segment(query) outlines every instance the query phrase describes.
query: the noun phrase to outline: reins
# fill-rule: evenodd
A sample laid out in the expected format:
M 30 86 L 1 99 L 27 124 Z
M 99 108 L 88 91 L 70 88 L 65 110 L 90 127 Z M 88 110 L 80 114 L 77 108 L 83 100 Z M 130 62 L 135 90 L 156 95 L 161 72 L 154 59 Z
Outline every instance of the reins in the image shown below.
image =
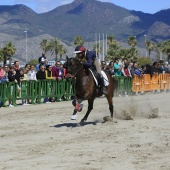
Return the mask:
M 83 66 L 83 64 L 81 64 L 81 67 L 77 70 L 73 76 L 75 77 L 80 70 Z

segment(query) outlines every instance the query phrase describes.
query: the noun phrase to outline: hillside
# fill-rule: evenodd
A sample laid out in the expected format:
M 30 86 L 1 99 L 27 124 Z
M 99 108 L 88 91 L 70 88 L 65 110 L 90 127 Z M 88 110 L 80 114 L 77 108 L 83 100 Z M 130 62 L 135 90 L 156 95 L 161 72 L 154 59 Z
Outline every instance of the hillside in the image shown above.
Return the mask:
M 138 44 L 140 47 L 144 47 L 144 35 L 147 35 L 147 38 L 155 42 L 159 42 L 170 38 L 169 34 L 170 22 L 170 9 L 160 11 L 154 14 L 149 14 L 138 11 L 128 10 L 112 3 L 104 2 L 100 2 L 96 0 L 76 0 L 71 3 L 66 5 L 60 6 L 51 11 L 42 14 L 38 14 L 31 9 L 26 6 L 21 4 L 12 6 L 0 6 L 0 29 L 1 37 L 0 42 L 2 45 L 10 40 L 14 42 L 18 47 L 19 41 L 23 41 L 17 52 L 16 57 L 18 56 L 24 60 L 24 54 L 23 52 L 25 48 L 24 43 L 25 35 L 24 31 L 27 30 L 29 42 L 30 42 L 34 45 L 29 46 L 28 52 L 31 57 L 38 56 L 41 50 L 39 48 L 39 44 L 44 36 L 48 35 L 50 38 L 57 37 L 63 41 L 63 42 L 67 42 L 67 49 L 71 45 L 75 36 L 82 36 L 85 41 L 90 43 L 95 41 L 95 33 L 99 34 L 107 33 L 107 35 L 114 35 L 116 40 L 122 42 L 126 43 L 128 36 L 136 36 L 138 40 Z M 34 41 L 34 36 L 35 38 L 39 37 L 39 41 Z

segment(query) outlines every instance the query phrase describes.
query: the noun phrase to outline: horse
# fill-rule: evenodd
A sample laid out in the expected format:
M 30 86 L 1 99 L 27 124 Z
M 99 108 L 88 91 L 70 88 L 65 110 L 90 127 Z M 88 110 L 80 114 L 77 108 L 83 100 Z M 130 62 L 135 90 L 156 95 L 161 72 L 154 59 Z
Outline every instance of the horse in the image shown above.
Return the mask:
M 71 74 L 73 78 L 74 76 L 76 80 L 75 85 L 75 98 L 72 102 L 72 103 L 75 108 L 72 117 L 74 114 L 75 116 L 77 112 L 82 110 L 82 108 L 80 104 L 83 100 L 88 100 L 88 108 L 86 113 L 81 122 L 82 123 L 86 121 L 90 113 L 93 109 L 93 107 L 94 99 L 103 95 L 102 90 L 100 87 L 99 89 L 95 82 L 94 78 L 91 71 L 88 69 L 84 69 L 83 65 L 82 64 L 79 60 L 78 58 L 68 58 L 68 56 L 66 56 L 66 60 L 65 67 L 67 73 L 66 78 L 69 78 Z M 114 93 L 114 91 L 117 87 L 117 81 L 106 71 L 104 71 L 106 74 L 108 78 L 109 84 L 107 87 L 107 94 L 105 94 L 106 97 L 109 105 L 110 115 L 110 116 L 113 121 L 113 115 L 114 111 L 113 100 L 112 100 Z

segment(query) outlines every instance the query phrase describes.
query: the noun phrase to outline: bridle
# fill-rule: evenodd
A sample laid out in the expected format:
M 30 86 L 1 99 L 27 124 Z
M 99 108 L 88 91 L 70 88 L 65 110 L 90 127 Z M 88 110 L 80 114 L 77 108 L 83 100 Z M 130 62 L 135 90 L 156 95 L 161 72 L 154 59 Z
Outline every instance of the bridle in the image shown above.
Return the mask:
M 83 68 L 83 64 L 81 64 L 81 67 L 75 72 L 73 76 L 75 77 L 79 71 Z

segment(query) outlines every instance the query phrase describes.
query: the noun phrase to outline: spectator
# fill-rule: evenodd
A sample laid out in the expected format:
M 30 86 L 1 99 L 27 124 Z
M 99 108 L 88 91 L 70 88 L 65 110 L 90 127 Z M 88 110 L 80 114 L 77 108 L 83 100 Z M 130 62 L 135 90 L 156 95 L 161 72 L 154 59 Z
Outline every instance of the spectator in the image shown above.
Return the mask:
M 36 75 L 35 66 L 33 65 L 31 65 L 30 70 L 28 72 L 28 80 L 37 80 Z
M 8 76 L 9 82 L 13 82 L 17 83 L 17 78 L 15 68 L 14 66 L 11 66 L 10 69 Z M 14 107 L 14 104 L 13 106 L 10 98 L 9 100 L 9 107 Z M 11 86 L 11 90 L 10 88 L 11 92 L 11 95 L 10 93 L 12 99 L 13 90 L 13 86 Z
M 20 65 L 19 61 L 14 61 L 14 68 L 16 72 L 16 77 L 17 81 L 19 81 L 20 71 Z
M 111 60 L 109 64 L 106 68 L 106 70 L 112 75 L 114 75 L 114 62 L 112 61 Z
M 54 64 L 56 65 L 52 67 L 52 76 L 55 77 L 56 80 L 62 80 L 64 77 L 64 69 L 60 67 L 61 65 L 60 61 L 58 61 Z
M 49 64 L 46 68 L 45 73 L 46 75 L 46 79 L 49 80 L 54 80 L 54 77 L 52 75 L 52 66 L 50 65 Z M 49 101 L 54 101 L 54 99 L 52 98 L 48 98 L 48 97 L 44 99 L 44 102 L 47 103 L 52 103 Z
M 43 52 L 41 57 L 38 58 L 39 64 L 44 64 L 44 62 L 46 58 L 45 53 Z
M 126 63 L 124 64 L 123 73 L 125 77 L 129 77 L 132 78 L 132 76 L 130 72 L 129 63 Z
M 29 76 L 28 76 L 28 73 L 29 73 L 30 69 L 28 67 L 25 67 L 25 69 L 24 69 L 24 77 L 23 80 L 28 81 L 28 78 Z M 30 100 L 29 99 L 23 99 L 22 102 L 23 105 L 31 105 L 29 104 L 30 103 Z M 27 94 L 27 88 L 26 88 L 26 94 Z M 26 86 L 26 87 L 28 87 Z
M 154 62 L 152 66 L 152 73 L 154 74 L 158 74 L 158 62 Z
M 6 81 L 5 76 L 5 72 L 1 65 L 0 66 L 0 83 L 5 82 Z
M 9 66 L 8 65 L 4 65 L 5 77 L 6 82 L 10 81 L 8 79 L 8 74 L 10 70 Z
M 46 74 L 46 79 L 50 80 L 54 80 L 54 77 L 52 75 L 52 66 L 50 65 L 49 64 L 46 68 L 45 72 Z
M 125 57 L 122 61 L 122 70 L 121 70 L 123 75 L 126 76 L 125 72 L 124 74 L 124 68 L 126 63 L 128 65 L 128 69 L 129 69 L 129 65 L 128 62 L 126 58 Z
M 38 80 L 45 80 L 46 78 L 45 70 L 45 66 L 43 64 L 42 66 L 41 64 L 40 69 L 36 74 L 37 81 Z
M 138 66 L 138 62 L 136 61 L 134 61 L 132 66 L 130 70 L 130 72 L 133 79 L 135 74 L 139 76 L 140 76 L 140 72 L 137 67 Z
M 121 76 L 122 74 L 122 70 L 121 72 L 122 68 L 122 64 L 119 58 L 115 58 L 114 65 L 114 72 L 115 76 Z
M 159 61 L 157 65 L 158 70 L 158 74 L 162 74 L 164 70 L 164 69 L 161 63 Z
M 106 63 L 107 62 L 103 61 L 101 63 L 101 70 L 105 70 L 106 68 Z

